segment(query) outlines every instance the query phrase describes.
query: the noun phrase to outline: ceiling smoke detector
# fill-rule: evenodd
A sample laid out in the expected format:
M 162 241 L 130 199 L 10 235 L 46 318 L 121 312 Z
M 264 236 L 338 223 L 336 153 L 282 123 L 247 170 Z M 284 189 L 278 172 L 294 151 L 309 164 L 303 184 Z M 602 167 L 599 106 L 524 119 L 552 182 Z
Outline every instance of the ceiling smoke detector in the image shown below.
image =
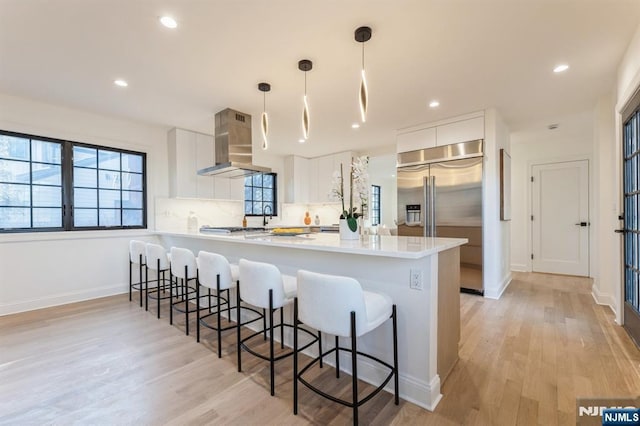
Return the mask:
M 557 123 L 552 123 L 554 124 L 550 124 L 546 127 L 550 130 L 554 130 L 558 128 L 559 126 L 559 124 Z

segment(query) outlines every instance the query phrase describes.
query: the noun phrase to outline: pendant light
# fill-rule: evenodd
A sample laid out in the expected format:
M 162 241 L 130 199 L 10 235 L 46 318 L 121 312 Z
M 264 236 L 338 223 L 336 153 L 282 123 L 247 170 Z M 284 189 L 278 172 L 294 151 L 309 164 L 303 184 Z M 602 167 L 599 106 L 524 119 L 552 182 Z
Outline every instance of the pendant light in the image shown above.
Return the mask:
M 302 122 L 303 134 L 305 141 L 309 136 L 310 118 L 307 97 L 307 71 L 311 70 L 313 65 L 311 61 L 307 59 L 299 60 L 298 67 L 299 69 L 304 72 L 305 81 L 304 88 L 304 92 L 303 105 L 304 103 L 302 118 Z
M 366 122 L 366 118 L 368 103 L 368 91 L 365 72 L 364 53 L 364 43 L 370 39 L 372 35 L 372 31 L 370 27 L 363 26 L 356 29 L 355 32 L 355 41 L 362 43 L 362 61 L 361 78 L 359 96 L 360 111 L 361 115 L 361 120 L 363 123 Z
M 268 148 L 268 130 L 269 125 L 268 120 L 268 116 L 266 110 L 266 92 L 269 92 L 271 88 L 270 84 L 265 82 L 258 83 L 258 88 L 263 94 L 263 111 L 261 117 L 261 128 L 263 140 L 262 149 L 265 150 Z

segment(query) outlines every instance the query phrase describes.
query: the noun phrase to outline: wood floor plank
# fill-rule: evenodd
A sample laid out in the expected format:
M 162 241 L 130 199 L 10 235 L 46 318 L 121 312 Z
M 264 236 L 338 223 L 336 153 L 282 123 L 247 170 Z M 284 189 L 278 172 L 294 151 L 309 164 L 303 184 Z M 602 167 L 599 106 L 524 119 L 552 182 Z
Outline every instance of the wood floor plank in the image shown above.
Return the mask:
M 0 317 L 0 424 L 164 424 L 177 425 L 228 424 L 307 425 L 350 425 L 351 409 L 328 402 L 300 385 L 299 416 L 292 415 L 292 366 L 290 358 L 276 364 L 276 397 L 269 396 L 269 365 L 245 353 L 242 374 L 235 370 L 235 332 L 223 334 L 223 358 L 217 359 L 215 333 L 203 329 L 201 345 L 192 336 L 184 336 L 184 318 L 177 314 L 174 327 L 168 325 L 166 305 L 162 307 L 163 317 L 158 321 L 154 310 L 147 312 L 123 295 L 8 316 Z M 362 425 L 454 425 L 575 424 L 575 397 L 640 396 L 640 353 L 622 328 L 615 323 L 612 311 L 593 302 L 590 279 L 552 275 L 515 273 L 513 282 L 499 301 L 462 294 L 460 359 L 442 387 L 444 397 L 433 413 L 404 401 L 396 407 L 390 394 L 382 393 L 362 407 L 360 416 Z M 350 399 L 349 375 L 336 382 L 331 366 L 309 372 L 311 376 L 326 388 Z M 363 394 L 371 387 L 363 383 L 360 390 Z

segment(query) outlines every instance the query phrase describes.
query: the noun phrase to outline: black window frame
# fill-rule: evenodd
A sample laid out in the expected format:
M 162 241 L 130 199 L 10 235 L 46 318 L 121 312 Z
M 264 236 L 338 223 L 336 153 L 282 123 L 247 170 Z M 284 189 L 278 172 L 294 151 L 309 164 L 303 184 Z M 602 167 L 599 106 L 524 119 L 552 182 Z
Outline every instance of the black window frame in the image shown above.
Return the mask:
M 371 185 L 371 225 L 376 226 L 381 224 L 381 185 Z M 375 219 L 375 218 L 377 218 L 377 223 Z
M 263 216 L 263 213 L 255 213 L 253 209 L 253 203 L 255 200 L 247 200 L 245 195 L 247 187 L 254 188 L 260 188 L 264 191 L 264 187 L 262 184 L 261 186 L 247 185 L 247 181 L 246 178 L 249 177 L 253 178 L 254 175 L 245 177 L 243 188 L 243 215 L 251 217 Z M 270 172 L 268 173 L 258 173 L 261 175 L 269 175 L 273 177 L 273 188 L 266 188 L 268 189 L 272 189 L 273 193 L 273 201 L 265 203 L 270 203 L 272 207 L 272 212 L 268 214 L 272 216 L 278 216 L 277 188 L 277 173 Z M 246 203 L 249 201 L 252 203 L 251 213 L 246 213 Z M 265 200 L 260 200 L 263 206 L 263 212 L 264 210 Z
M 28 139 L 31 147 L 31 141 L 35 140 L 60 144 L 61 148 L 61 192 L 62 202 L 59 208 L 62 212 L 62 227 L 33 227 L 33 198 L 31 198 L 29 207 L 31 214 L 31 226 L 26 228 L 0 228 L 0 234 L 17 233 L 53 232 L 138 229 L 147 229 L 148 224 L 147 215 L 147 176 L 146 153 L 118 148 L 43 136 L 10 131 L 0 130 L 0 135 Z M 122 200 L 119 208 L 121 220 L 118 226 L 74 226 L 73 220 L 74 180 L 73 147 L 82 147 L 103 151 L 108 151 L 123 154 L 140 156 L 142 161 L 142 172 L 137 174 L 141 174 L 142 182 L 142 191 L 134 191 L 142 193 L 142 225 L 122 225 L 123 210 L 128 210 L 122 206 Z M 30 171 L 33 163 L 33 158 L 29 157 Z M 33 187 L 32 177 L 28 186 Z M 122 173 L 122 158 L 119 172 Z M 99 218 L 99 203 L 96 208 Z M 96 173 L 98 173 L 98 165 L 96 165 Z M 119 191 L 122 196 L 122 186 Z M 99 191 L 98 184 L 95 191 Z

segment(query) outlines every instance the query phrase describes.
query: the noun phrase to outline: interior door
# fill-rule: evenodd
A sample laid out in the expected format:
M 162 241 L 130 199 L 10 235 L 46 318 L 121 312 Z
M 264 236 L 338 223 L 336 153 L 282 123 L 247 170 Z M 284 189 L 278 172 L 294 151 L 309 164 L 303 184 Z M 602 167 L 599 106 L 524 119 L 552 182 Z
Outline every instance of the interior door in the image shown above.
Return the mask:
M 589 204 L 588 195 L 589 173 L 587 160 L 536 165 L 532 166 L 532 271 L 583 276 L 589 276 Z
M 640 347 L 640 111 L 638 107 L 624 123 L 623 140 L 623 195 L 624 239 L 623 248 L 624 270 L 624 327 Z

